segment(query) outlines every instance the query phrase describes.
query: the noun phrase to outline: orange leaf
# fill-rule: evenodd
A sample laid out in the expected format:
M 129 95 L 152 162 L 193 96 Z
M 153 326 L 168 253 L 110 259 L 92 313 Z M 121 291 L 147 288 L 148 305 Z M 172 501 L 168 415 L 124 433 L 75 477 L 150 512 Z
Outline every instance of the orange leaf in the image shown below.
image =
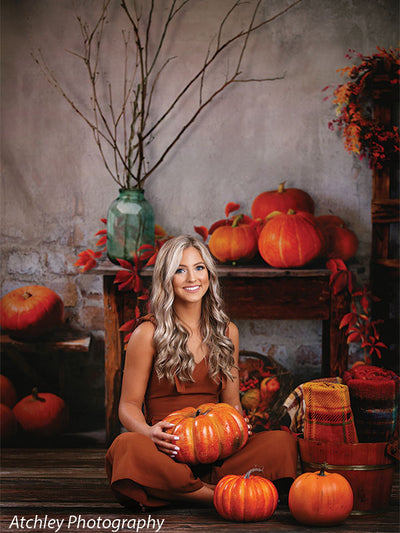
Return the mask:
M 358 342 L 361 340 L 361 336 L 360 333 L 356 332 L 354 332 L 349 335 L 347 339 L 347 343 Z
M 355 324 L 357 321 L 357 317 L 352 313 L 346 313 L 348 314 L 344 315 L 340 323 L 339 328 L 341 329 L 346 326 Z
M 128 331 L 132 331 L 136 325 L 137 319 L 135 318 L 124 323 L 119 329 L 120 332 Z
M 133 271 L 135 267 L 128 261 L 121 259 L 117 258 L 117 260 L 121 267 L 122 267 L 130 271 Z
M 229 217 L 230 213 L 239 209 L 241 205 L 233 202 L 230 202 L 226 205 L 225 210 L 225 214 L 227 218 Z
M 78 254 L 79 259 L 74 263 L 74 266 L 79 266 L 83 267 L 81 272 L 85 272 L 97 266 L 97 259 L 101 257 L 103 252 L 101 251 L 95 252 L 90 249 L 86 249 L 88 250 L 83 251 Z
M 105 245 L 107 241 L 107 236 L 105 235 L 103 236 L 97 241 L 96 246 L 100 247 L 101 246 Z
M 232 221 L 224 219 L 222 219 L 213 223 L 208 231 L 208 234 L 211 235 L 217 228 L 222 226 L 231 225 L 232 223 Z
M 147 263 L 146 262 L 146 266 L 150 266 L 154 265 L 158 254 L 158 251 L 156 251 L 149 259 Z
M 204 226 L 194 226 L 194 230 L 202 237 L 204 242 L 207 240 L 208 236 L 208 229 Z

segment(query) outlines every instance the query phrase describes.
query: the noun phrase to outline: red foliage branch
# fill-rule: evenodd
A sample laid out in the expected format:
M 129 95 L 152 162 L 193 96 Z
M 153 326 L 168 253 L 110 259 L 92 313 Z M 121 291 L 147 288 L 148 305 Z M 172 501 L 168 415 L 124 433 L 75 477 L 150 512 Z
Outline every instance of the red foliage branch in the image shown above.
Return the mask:
M 140 275 L 142 268 L 154 265 L 159 250 L 164 243 L 169 238 L 160 226 L 156 226 L 156 241 L 155 246 L 146 244 L 141 246 L 133 256 L 131 261 L 121 259 L 117 259 L 121 269 L 116 275 L 114 281 L 120 291 L 127 291 L 132 290 L 136 295 L 136 303 L 134 311 L 134 318 L 126 322 L 120 327 L 119 331 L 128 333 L 124 338 L 125 348 L 132 333 L 136 326 L 141 313 L 141 304 L 146 301 L 146 311 L 148 311 L 149 291 L 144 285 L 143 281 Z M 82 272 L 86 272 L 98 266 L 98 260 L 106 254 L 107 230 L 103 229 L 97 232 L 95 236 L 102 235 L 96 244 L 97 250 L 88 249 L 83 251 L 78 254 L 78 259 L 73 265 L 80 267 Z M 107 224 L 107 219 L 100 219 L 102 223 Z
M 330 284 L 335 295 L 347 289 L 351 297 L 350 312 L 344 315 L 339 326 L 342 329 L 346 328 L 347 343 L 360 343 L 364 351 L 364 358 L 366 363 L 370 365 L 372 355 L 374 354 L 381 359 L 381 348 L 388 348 L 381 340 L 376 326 L 383 320 L 373 320 L 371 316 L 371 305 L 372 301 L 377 300 L 371 293 L 366 283 L 361 287 L 357 286 L 354 274 L 348 268 L 344 262 L 340 259 L 332 259 L 327 262 L 326 266 L 332 273 L 330 279 Z

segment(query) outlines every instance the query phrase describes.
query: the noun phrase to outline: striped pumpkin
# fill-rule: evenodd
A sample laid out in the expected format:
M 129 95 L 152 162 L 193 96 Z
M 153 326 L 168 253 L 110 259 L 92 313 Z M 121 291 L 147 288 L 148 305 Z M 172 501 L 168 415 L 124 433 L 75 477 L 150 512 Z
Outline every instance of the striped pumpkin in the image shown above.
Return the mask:
M 258 246 L 260 254 L 265 261 L 274 268 L 290 268 L 303 266 L 320 256 L 323 248 L 323 236 L 314 216 L 309 213 L 300 211 L 296 212 L 290 209 L 287 213 L 277 213 L 268 220 L 260 234 L 258 242 Z

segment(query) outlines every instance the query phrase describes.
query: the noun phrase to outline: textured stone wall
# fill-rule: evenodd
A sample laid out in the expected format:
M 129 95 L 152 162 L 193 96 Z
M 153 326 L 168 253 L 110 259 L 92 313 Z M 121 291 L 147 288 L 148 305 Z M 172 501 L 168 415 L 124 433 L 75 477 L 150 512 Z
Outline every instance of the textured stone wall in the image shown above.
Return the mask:
M 285 15 L 260 30 L 249 43 L 242 66 L 248 77 L 278 77 L 282 79 L 260 83 L 239 84 L 226 90 L 198 119 L 146 185 L 146 196 L 155 209 L 156 221 L 171 234 L 193 233 L 193 225 L 207 225 L 222 217 L 227 201 L 241 202 L 243 212 L 250 213 L 252 201 L 259 192 L 276 188 L 280 182 L 307 190 L 315 199 L 318 214 L 334 213 L 344 218 L 360 237 L 358 260 L 367 270 L 370 246 L 371 173 L 365 161 L 360 163 L 345 152 L 340 137 L 327 128 L 335 113 L 322 90 L 327 85 L 335 86 L 342 80 L 336 70 L 350 63 L 344 57 L 349 48 L 370 55 L 380 46 L 387 47 L 398 45 L 398 3 L 394 0 L 337 0 L 333 2 L 304 0 Z M 94 341 L 90 354 L 70 359 L 70 377 L 75 404 L 88 403 L 96 416 L 103 411 L 103 312 L 101 279 L 95 272 L 81 275 L 73 265 L 78 252 L 95 243 L 94 233 L 103 226 L 98 219 L 106 216 L 108 206 L 117 195 L 118 188 L 106 172 L 88 127 L 47 82 L 30 55 L 40 49 L 77 105 L 88 106 L 90 94 L 85 72 L 78 59 L 65 50 L 79 50 L 81 40 L 74 10 L 91 21 L 99 5 L 98 1 L 2 0 L 2 101 L 1 284 L 2 295 L 23 284 L 44 284 L 58 292 L 66 304 L 66 319 L 73 325 L 92 332 Z M 204 58 L 210 41 L 217 34 L 218 21 L 232 4 L 230 0 L 202 0 L 191 3 L 177 20 L 177 26 L 167 45 L 166 57 L 178 56 L 169 66 L 155 99 L 155 111 L 164 107 Z M 321 326 L 318 322 L 240 321 L 241 348 L 272 354 L 301 380 L 319 375 Z M 108 53 L 100 68 L 119 87 L 121 62 L 120 31 L 126 24 L 116 1 L 105 44 Z M 169 132 L 174 131 L 198 95 L 188 95 L 151 145 L 151 157 L 160 152 Z M 225 56 L 205 82 L 206 91 L 224 77 L 231 57 Z M 262 2 L 262 16 L 270 16 L 290 3 L 285 0 Z M 244 27 L 248 6 L 232 22 L 233 32 Z

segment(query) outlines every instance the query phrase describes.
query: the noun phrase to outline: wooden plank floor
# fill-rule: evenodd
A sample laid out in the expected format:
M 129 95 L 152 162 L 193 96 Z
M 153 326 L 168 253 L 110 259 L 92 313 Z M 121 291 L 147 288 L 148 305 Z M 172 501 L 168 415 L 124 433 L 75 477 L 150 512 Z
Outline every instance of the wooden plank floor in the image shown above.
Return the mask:
M 296 523 L 287 508 L 278 508 L 272 518 L 266 522 L 244 524 L 224 521 L 214 509 L 177 505 L 166 508 L 138 513 L 132 512 L 120 506 L 115 500 L 108 485 L 104 470 L 105 448 L 73 449 L 15 449 L 2 449 L 1 482 L 1 508 L 0 531 L 83 532 L 154 531 L 171 532 L 205 531 L 222 532 L 293 532 L 320 531 L 382 533 L 399 531 L 399 475 L 397 471 L 388 512 L 376 515 L 350 516 L 344 524 L 331 528 L 313 528 L 302 526 Z

